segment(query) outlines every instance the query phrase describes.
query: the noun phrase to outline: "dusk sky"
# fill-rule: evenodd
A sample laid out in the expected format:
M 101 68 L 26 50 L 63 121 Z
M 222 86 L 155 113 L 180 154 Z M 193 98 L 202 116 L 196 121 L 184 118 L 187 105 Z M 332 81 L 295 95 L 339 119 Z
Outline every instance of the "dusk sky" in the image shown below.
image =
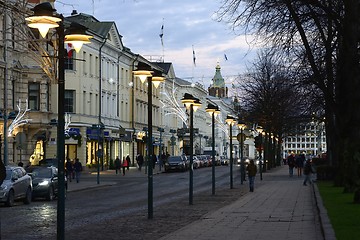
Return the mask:
M 55 2 L 55 8 L 65 16 L 69 16 L 74 8 L 80 13 L 91 14 L 100 21 L 115 21 L 119 34 L 123 36 L 123 44 L 133 52 L 145 56 L 164 56 L 165 62 L 172 62 L 177 77 L 193 82 L 199 82 L 208 87 L 215 72 L 215 67 L 220 61 L 221 71 L 226 83 L 230 83 L 233 77 L 246 71 L 246 67 L 251 65 L 251 61 L 256 55 L 255 46 L 251 44 L 251 36 L 236 35 L 226 23 L 216 21 L 216 12 L 221 5 L 220 0 L 201 0 L 197 1 L 189 0 L 95 0 L 62 0 Z M 163 45 L 162 47 L 160 35 L 163 24 Z M 193 63 L 193 49 L 196 57 L 196 67 Z

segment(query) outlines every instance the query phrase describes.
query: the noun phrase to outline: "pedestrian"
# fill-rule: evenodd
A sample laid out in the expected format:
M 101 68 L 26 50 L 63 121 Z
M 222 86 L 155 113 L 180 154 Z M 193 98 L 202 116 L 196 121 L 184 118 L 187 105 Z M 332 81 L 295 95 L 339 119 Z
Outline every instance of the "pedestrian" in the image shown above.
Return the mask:
M 257 171 L 257 167 L 254 163 L 254 160 L 250 160 L 250 162 L 249 164 L 246 168 L 246 169 L 248 173 L 249 184 L 250 192 L 254 192 L 254 184 L 255 178 Z
M 125 171 L 128 165 L 128 162 L 124 156 L 123 158 L 122 163 L 123 177 L 125 175 Z
M 128 171 L 131 163 L 131 160 L 129 155 L 128 154 L 126 158 L 127 164 L 127 169 Z
M 119 172 L 121 167 L 121 163 L 119 157 L 117 156 L 114 163 L 115 165 L 116 174 L 118 174 L 118 172 Z
M 160 170 L 163 165 L 164 167 L 164 163 L 165 165 L 167 158 L 167 156 L 164 151 L 161 156 L 160 167 L 161 165 Z
M 24 165 L 22 161 L 20 159 L 20 163 L 19 161 L 18 166 L 23 167 L 23 165 Z
M 76 158 L 74 165 L 75 176 L 76 178 L 76 182 L 79 183 L 82 169 L 82 165 L 78 158 Z
M 304 165 L 305 160 L 305 156 L 304 154 L 300 154 L 296 159 L 296 163 L 297 173 L 298 177 L 301 177 L 302 176 L 302 172 Z
M 313 169 L 311 160 L 309 159 L 308 159 L 305 164 L 304 168 L 304 172 L 305 178 L 303 184 L 305 186 L 307 186 L 307 182 L 309 182 L 311 185 L 311 179 L 310 181 L 311 175 L 311 174 L 315 172 Z
M 70 182 L 72 181 L 73 169 L 73 165 L 69 158 L 67 158 L 67 160 L 65 164 L 66 177 Z
M 152 162 L 153 166 L 152 164 L 153 169 L 155 169 L 155 166 L 157 161 L 157 157 L 155 153 L 153 153 L 152 158 Z
M 4 163 L 3 164 L 2 160 L 0 160 L 0 185 L 1 185 L 6 177 L 6 169 Z
M 142 166 L 144 162 L 144 158 L 141 153 L 138 153 L 138 157 L 137 155 L 136 159 L 138 166 L 138 170 L 141 171 Z
M 292 177 L 293 177 L 293 170 L 295 166 L 295 158 L 293 153 L 289 155 L 287 159 L 287 161 L 289 169 L 289 176 Z

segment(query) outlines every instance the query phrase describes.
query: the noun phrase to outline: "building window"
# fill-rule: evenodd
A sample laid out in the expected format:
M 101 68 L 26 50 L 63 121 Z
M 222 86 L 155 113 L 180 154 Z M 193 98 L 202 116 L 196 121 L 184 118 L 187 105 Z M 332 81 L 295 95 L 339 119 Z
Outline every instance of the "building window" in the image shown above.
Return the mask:
M 40 107 L 40 84 L 38 83 L 29 83 L 28 88 L 28 104 L 30 109 L 32 110 L 36 110 L 38 111 Z
M 64 66 L 65 70 L 75 70 L 74 61 L 75 54 L 75 50 L 71 49 L 72 50 L 68 50 L 70 51 L 65 54 L 68 54 L 64 56 L 66 56 L 64 60 Z
M 75 91 L 73 90 L 65 90 L 65 95 L 64 110 L 65 112 L 74 113 L 75 107 Z

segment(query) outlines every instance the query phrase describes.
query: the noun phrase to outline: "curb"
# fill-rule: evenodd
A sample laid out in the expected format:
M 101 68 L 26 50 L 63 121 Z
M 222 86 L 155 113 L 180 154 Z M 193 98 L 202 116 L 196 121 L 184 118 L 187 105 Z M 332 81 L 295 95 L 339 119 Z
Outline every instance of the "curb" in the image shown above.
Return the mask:
M 318 212 L 320 223 L 321 229 L 324 239 L 325 240 L 336 240 L 336 236 L 333 228 L 327 213 L 327 211 L 324 206 L 322 199 L 320 195 L 318 187 L 316 183 L 313 183 L 312 185 L 315 198 L 316 205 Z

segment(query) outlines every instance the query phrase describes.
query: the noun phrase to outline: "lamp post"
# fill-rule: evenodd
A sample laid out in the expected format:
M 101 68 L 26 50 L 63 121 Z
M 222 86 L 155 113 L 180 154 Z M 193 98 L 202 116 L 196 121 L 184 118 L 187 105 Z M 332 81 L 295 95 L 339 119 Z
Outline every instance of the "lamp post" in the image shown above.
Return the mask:
M 156 130 L 158 130 L 160 134 L 159 145 L 159 171 L 161 171 L 162 165 L 163 164 L 162 160 L 162 156 L 161 151 L 162 153 L 161 149 L 162 151 L 162 134 L 164 131 L 164 129 L 160 127 L 158 127 L 158 129 Z
M 263 180 L 262 173 L 262 150 L 263 146 L 262 139 L 262 134 L 264 130 L 261 126 L 258 126 L 257 129 L 256 129 L 259 134 L 260 139 L 259 154 L 259 159 L 260 175 L 260 180 Z
M 171 140 L 171 147 L 172 155 L 174 155 L 174 147 L 176 143 L 176 137 L 173 135 L 177 132 L 176 131 L 175 129 L 170 129 L 170 133 L 172 133 Z
M 39 29 L 41 36 L 45 38 L 49 29 L 51 28 L 55 28 L 58 36 L 58 111 L 57 138 L 57 147 L 58 169 L 58 191 L 57 214 L 57 239 L 65 239 L 65 177 L 64 170 L 65 148 L 65 120 L 64 116 L 65 112 L 64 106 L 65 94 L 65 52 L 64 43 L 72 43 L 76 51 L 79 52 L 83 43 L 90 43 L 91 36 L 83 34 L 85 33 L 84 29 L 81 29 L 81 33 L 78 33 L 65 36 L 64 21 L 63 16 L 55 13 L 56 11 L 48 1 L 37 5 L 33 8 L 34 14 L 33 16 L 26 18 L 29 27 Z M 71 29 L 70 25 L 70 30 L 75 31 L 80 29 Z
M 244 122 L 240 121 L 238 121 L 238 126 L 240 130 L 240 137 L 237 139 L 240 140 L 240 169 L 241 179 L 241 183 L 242 185 L 245 179 L 245 169 L 243 155 L 244 140 L 245 138 L 243 131 L 245 129 L 246 125 Z
M 233 152 L 232 135 L 232 127 L 235 123 L 236 121 L 234 117 L 229 115 L 228 115 L 225 121 L 229 125 L 230 145 L 230 189 L 234 188 L 233 187 L 233 155 L 232 150 Z
M 185 93 L 181 101 L 190 112 L 190 161 L 189 182 L 189 205 L 193 205 L 193 139 L 194 135 L 193 118 L 193 114 L 200 106 L 201 108 L 201 104 L 200 100 L 192 96 L 191 94 Z
M 206 110 L 210 115 L 212 119 L 212 195 L 215 195 L 215 120 L 216 116 L 220 113 L 219 107 L 216 105 L 210 104 L 210 102 L 205 110 Z
M 147 139 L 148 159 L 148 219 L 153 219 L 153 163 L 152 159 L 155 154 L 153 151 L 152 132 L 152 92 L 152 85 L 153 83 L 156 89 L 160 83 L 164 81 L 164 77 L 161 76 L 161 72 L 157 71 L 152 71 L 150 66 L 142 62 L 139 62 L 137 68 L 139 70 L 134 70 L 133 73 L 135 76 L 139 77 L 143 84 L 147 79 L 148 90 L 147 94 L 148 100 L 148 135 Z

